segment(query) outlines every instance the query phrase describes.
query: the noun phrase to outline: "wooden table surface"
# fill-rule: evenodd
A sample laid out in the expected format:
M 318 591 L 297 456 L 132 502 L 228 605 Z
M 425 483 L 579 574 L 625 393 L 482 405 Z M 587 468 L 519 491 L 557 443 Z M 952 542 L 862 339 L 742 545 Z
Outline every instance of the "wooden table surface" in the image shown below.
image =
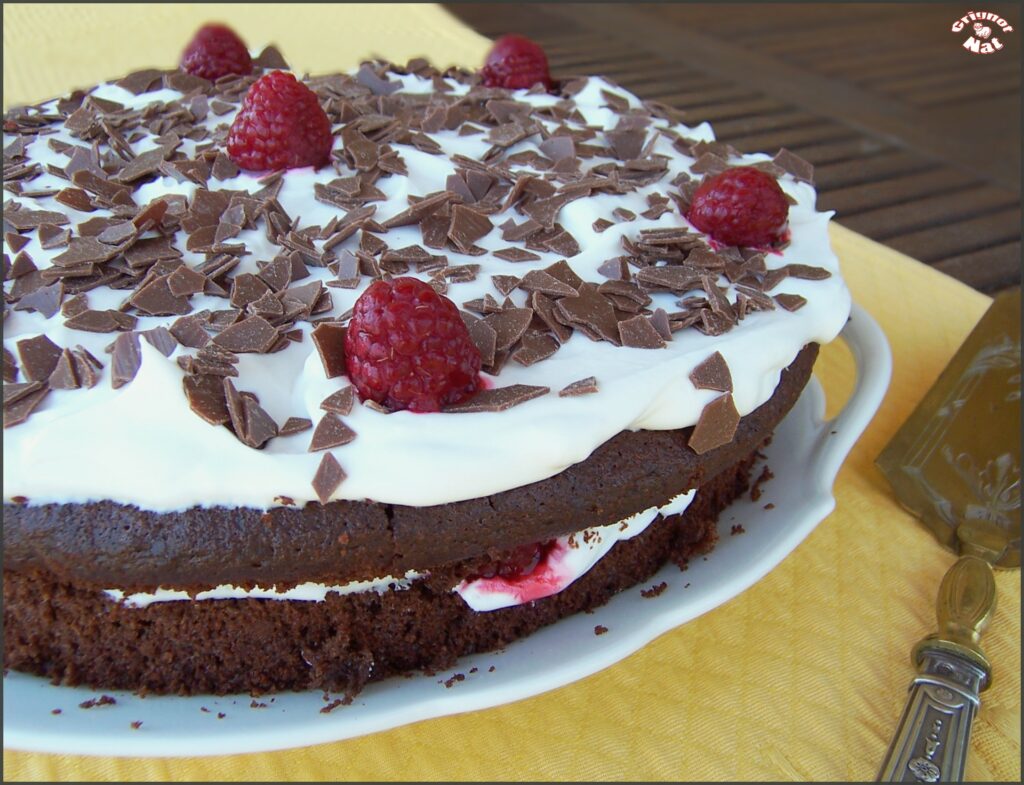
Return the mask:
M 685 111 L 686 123 L 712 122 L 717 137 L 748 153 L 787 147 L 815 164 L 820 209 L 836 209 L 839 223 L 909 255 L 989 294 L 1021 283 L 1020 142 L 1020 6 L 994 3 L 984 7 L 1011 22 L 1015 31 L 1003 34 L 992 26 L 1004 49 L 987 55 L 969 53 L 960 46 L 967 34 L 954 34 L 950 28 L 967 6 L 940 4 L 803 4 L 451 3 L 446 8 L 489 38 L 516 31 L 544 45 L 554 75 L 603 74 L 644 98 L 659 100 Z

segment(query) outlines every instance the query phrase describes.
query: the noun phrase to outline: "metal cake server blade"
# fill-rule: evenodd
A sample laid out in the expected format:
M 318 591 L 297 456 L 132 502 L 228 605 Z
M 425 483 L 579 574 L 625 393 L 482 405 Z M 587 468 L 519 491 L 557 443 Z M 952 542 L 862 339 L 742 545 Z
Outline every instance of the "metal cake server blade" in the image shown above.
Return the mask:
M 876 780 L 880 781 L 962 782 L 973 719 L 980 706 L 980 695 L 992 682 L 992 667 L 980 647 L 981 636 L 996 610 L 996 589 L 992 567 L 1019 568 L 1021 528 L 1020 499 L 1020 419 L 1021 347 L 1020 288 L 998 296 L 937 381 L 876 461 L 903 506 L 920 518 L 944 545 L 963 555 L 942 578 L 937 605 L 938 631 L 918 642 L 911 657 L 919 675 L 912 681 L 907 703 Z

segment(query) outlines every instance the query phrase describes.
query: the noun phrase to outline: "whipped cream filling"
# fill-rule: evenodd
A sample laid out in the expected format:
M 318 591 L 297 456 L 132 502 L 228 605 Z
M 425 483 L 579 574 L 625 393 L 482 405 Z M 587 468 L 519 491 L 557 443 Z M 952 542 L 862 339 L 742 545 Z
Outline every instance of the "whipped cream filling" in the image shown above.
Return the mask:
M 784 279 L 771 293 L 801 294 L 808 302 L 799 311 L 752 312 L 732 331 L 713 337 L 689 328 L 675 333 L 665 349 L 643 350 L 592 341 L 577 331 L 552 357 L 527 368 L 510 361 L 498 377 L 486 377 L 487 386 L 544 385 L 552 392 L 503 412 L 463 414 L 380 413 L 358 403 L 344 421 L 358 434 L 351 443 L 331 450 L 348 476 L 332 497 L 428 507 L 493 494 L 547 478 L 588 457 L 596 447 L 623 430 L 683 428 L 695 424 L 704 406 L 720 393 L 696 389 L 687 376 L 711 354 L 720 351 L 731 369 L 736 409 L 746 415 L 771 397 L 781 373 L 806 343 L 833 340 L 847 319 L 851 300 L 826 234 L 830 214 L 815 211 L 815 189 L 786 175 L 779 182 L 794 202 L 789 211 L 790 245 L 766 258 L 770 270 L 793 262 L 823 267 L 833 274 L 826 280 Z M 48 319 L 35 312 L 11 311 L 4 326 L 4 346 L 17 357 L 17 341 L 44 333 L 61 346 L 82 345 L 106 364 L 100 383 L 93 389 L 53 390 L 27 422 L 4 431 L 4 498 L 27 497 L 29 504 L 116 501 L 160 513 L 212 506 L 271 508 L 285 496 L 300 505 L 316 498 L 311 483 L 323 454 L 308 452 L 310 432 L 273 439 L 263 451 L 247 448 L 224 427 L 209 425 L 192 412 L 182 391 L 183 373 L 175 358 L 189 350 L 179 346 L 169 358 L 141 340 L 142 365 L 133 382 L 115 391 L 110 384 L 110 355 L 103 352 L 114 336 L 67 329 L 60 314 Z M 649 193 L 667 194 L 675 174 L 691 171 L 694 160 L 660 136 L 652 150 L 668 159 L 668 172 L 661 181 L 622 195 L 603 193 L 566 204 L 557 219 L 577 240 L 582 251 L 567 262 L 584 280 L 601 282 L 600 264 L 623 253 L 620 241 L 645 229 L 690 225 L 676 209 L 653 220 L 641 217 Z M 290 417 L 321 418 L 320 401 L 349 384 L 346 378 L 327 379 L 305 323 L 296 324 L 304 339 L 273 355 L 240 355 L 238 387 L 256 393 L 263 408 L 280 424 Z M 406 145 L 393 145 L 408 166 L 408 177 L 386 176 L 375 183 L 387 196 L 374 217 L 382 222 L 407 208 L 408 198 L 444 189 L 454 153 L 480 158 L 490 146 L 485 134 L 465 137 L 446 129 L 432 134 L 445 153 L 433 156 Z M 325 224 L 341 211 L 314 199 L 313 186 L 340 176 L 330 168 L 288 170 L 278 200 L 301 227 Z M 558 254 L 540 252 L 541 262 L 519 263 L 446 251 L 450 264 L 480 264 L 477 280 L 450 285 L 448 296 L 457 304 L 494 293 L 491 275 L 516 275 L 560 261 Z M 587 124 L 608 131 L 620 120 L 601 94 L 605 89 L 640 107 L 640 99 L 601 79 L 592 77 L 574 99 Z M 251 272 L 280 252 L 259 228 L 239 235 L 250 250 L 234 273 Z M 133 107 L 181 96 L 171 89 L 137 96 L 108 83 L 94 94 Z M 67 159 L 48 147 L 49 138 L 80 144 L 63 130 L 28 144 L 29 160 L 63 166 Z M 138 204 L 170 192 L 192 197 L 196 186 L 162 177 L 135 192 Z M 80 213 L 56 204 L 52 198 L 10 197 L 28 209 L 61 209 L 73 225 L 107 212 Z M 508 246 L 497 226 L 509 218 L 524 219 L 511 208 L 490 217 L 496 227 L 476 243 L 491 252 Z M 334 317 L 346 312 L 372 280 L 365 276 L 357 290 L 331 289 Z M 127 292 L 102 288 L 88 292 L 90 309 L 118 308 Z M 423 242 L 418 226 L 391 228 L 384 237 L 392 249 Z M 588 375 L 598 379 L 599 393 L 560 399 L 557 390 Z M 714 140 L 710 125 L 691 128 L 655 118 L 650 129 L 668 128 L 695 140 Z M 210 180 L 210 188 L 257 190 L 259 174 L 243 173 L 226 181 Z M 25 249 L 42 270 L 64 249 L 44 250 L 33 232 Z M 619 206 L 639 214 L 597 233 L 592 225 Z M 396 75 L 407 92 L 430 92 L 430 80 Z M 195 310 L 224 308 L 225 300 L 198 294 L 190 300 Z M 655 292 L 651 307 L 675 311 L 678 295 Z M 538 106 L 558 102 L 558 97 L 518 92 L 515 98 Z M 31 182 L 33 188 L 64 187 L 66 182 L 46 172 Z M 175 317 L 139 317 L 138 331 L 172 323 Z M 540 136 L 531 136 L 508 149 L 507 154 L 539 149 Z M 328 269 L 310 267 L 311 279 L 331 279 Z M 137 153 L 156 146 L 150 137 L 132 144 Z M 202 263 L 203 254 L 183 251 L 186 264 Z M 209 127 L 232 121 L 231 113 L 204 121 Z M 723 276 L 718 282 L 734 302 L 737 292 Z M 745 155 L 729 163 L 764 161 L 767 155 Z M 524 306 L 527 293 L 517 290 L 510 295 L 515 305 Z M 358 248 L 358 233 L 334 250 Z M 598 157 L 584 162 L 585 167 L 612 160 Z M 180 232 L 175 244 L 184 249 L 186 236 Z M 455 95 L 468 88 L 450 81 Z
M 483 612 L 520 605 L 558 593 L 588 572 L 617 542 L 638 536 L 660 515 L 664 517 L 683 513 L 695 497 L 695 489 L 677 496 L 663 507 L 651 507 L 622 521 L 604 526 L 592 527 L 568 536 L 557 538 L 534 569 L 528 574 L 512 578 L 493 577 L 462 581 L 453 589 L 474 611 Z M 119 589 L 103 590 L 109 598 L 128 607 L 139 608 L 162 602 L 243 599 L 263 599 L 283 601 L 323 602 L 329 594 L 344 595 L 374 591 L 379 594 L 387 591 L 407 589 L 425 574 L 410 570 L 401 579 L 390 576 L 338 585 L 307 582 L 279 592 L 275 587 L 247 589 L 225 584 L 192 595 L 183 590 L 159 588 L 152 592 L 126 593 Z
M 103 592 L 111 599 L 132 608 L 144 608 L 155 603 L 186 601 L 200 601 L 242 599 L 261 599 L 287 601 L 323 602 L 328 594 L 344 595 L 374 591 L 379 594 L 389 591 L 408 589 L 416 579 L 422 577 L 421 573 L 410 570 L 401 578 L 387 576 L 366 581 L 355 581 L 342 585 L 331 585 L 309 582 L 299 584 L 287 590 L 279 591 L 274 587 L 245 589 L 225 583 L 192 595 L 183 590 L 158 588 L 152 592 L 136 592 L 128 594 L 119 589 L 107 589 Z
M 557 594 L 589 571 L 617 542 L 637 537 L 660 515 L 664 517 L 683 513 L 693 500 L 696 489 L 673 498 L 666 506 L 649 508 L 617 523 L 587 529 L 569 536 L 557 538 L 534 569 L 529 574 L 508 578 L 502 577 L 480 578 L 462 582 L 454 589 L 473 610 L 483 612 L 516 606 Z

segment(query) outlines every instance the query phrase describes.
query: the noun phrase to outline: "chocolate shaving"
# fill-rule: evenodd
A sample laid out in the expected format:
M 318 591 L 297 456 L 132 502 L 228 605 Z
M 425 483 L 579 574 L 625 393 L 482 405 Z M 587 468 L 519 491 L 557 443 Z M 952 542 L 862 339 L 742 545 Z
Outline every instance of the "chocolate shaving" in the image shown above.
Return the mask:
M 568 285 L 573 289 L 578 291 L 583 284 L 583 280 L 576 274 L 565 260 L 561 260 L 544 269 L 544 272 L 556 279 Z
M 443 214 L 439 212 L 423 217 L 419 224 L 424 245 L 430 248 L 439 249 L 446 247 L 450 222 L 450 216 Z
M 139 154 L 124 167 L 113 179 L 123 183 L 131 183 L 159 171 L 163 162 L 172 154 L 177 145 L 166 145 Z M 76 180 L 76 184 L 81 184 Z
M 631 222 L 635 220 L 637 216 L 636 213 L 622 207 L 618 207 L 613 210 L 613 216 L 620 221 Z
M 60 281 L 48 286 L 42 286 L 22 296 L 14 307 L 14 310 L 25 311 L 36 311 L 48 319 L 55 315 L 60 309 L 64 294 L 64 287 Z
M 638 315 L 620 322 L 618 326 L 621 343 L 625 347 L 645 349 L 665 348 L 665 343 L 659 333 L 645 316 Z
M 332 453 L 326 453 L 321 460 L 319 467 L 312 481 L 312 486 L 322 504 L 326 504 L 330 498 L 346 478 L 346 474 Z
M 172 334 L 163 325 L 138 333 L 149 343 L 166 357 L 170 357 L 178 346 L 178 342 Z
M 51 374 L 48 380 L 49 387 L 52 389 L 71 390 L 80 388 L 81 384 L 77 376 L 75 363 L 70 350 L 64 349 L 58 362 L 54 370 Z
M 183 379 L 183 387 L 191 410 L 207 422 L 214 425 L 222 425 L 228 423 L 230 419 L 227 407 L 223 383 L 220 376 L 205 375 L 186 375 Z
M 699 455 L 729 443 L 733 439 L 740 417 L 735 407 L 731 393 L 726 393 L 707 404 L 703 409 L 690 437 L 688 444 L 693 451 Z
M 43 381 L 34 381 L 36 382 L 14 383 L 5 383 L 3 389 L 3 403 L 5 408 L 10 405 L 46 387 L 47 382 Z
M 510 242 L 520 242 L 533 235 L 543 230 L 544 227 L 537 221 L 532 218 L 530 218 L 517 226 L 511 218 L 501 226 L 503 240 Z
M 605 132 L 605 137 L 609 143 L 615 158 L 623 161 L 637 159 L 642 152 L 646 138 L 646 133 L 643 129 L 628 128 L 621 130 L 616 129 Z
M 100 333 L 108 333 L 133 329 L 136 323 L 136 317 L 109 309 L 104 311 L 92 310 L 85 310 L 66 320 L 65 324 L 66 328 L 89 332 Z
M 191 309 L 187 298 L 175 295 L 172 291 L 169 282 L 169 276 L 158 276 L 148 284 L 134 293 L 129 299 L 130 304 L 145 313 L 151 315 L 180 315 L 189 313 Z
M 502 305 L 492 296 L 488 293 L 485 293 L 484 297 L 469 301 L 463 302 L 463 307 L 470 311 L 482 314 L 491 314 L 500 313 L 503 309 Z
M 8 383 L 15 382 L 18 376 L 18 366 L 13 354 L 5 347 L 3 350 L 3 381 Z
M 555 297 L 576 296 L 578 291 L 568 284 L 556 278 L 549 273 L 541 270 L 531 270 L 524 276 L 519 284 L 519 288 L 528 291 L 538 291 Z
M 245 430 L 243 443 L 254 449 L 261 449 L 266 442 L 278 435 L 278 428 L 275 421 L 270 416 L 256 401 L 253 397 L 243 393 L 243 404 L 245 420 Z M 226 379 L 224 383 L 230 383 Z
M 672 331 L 670 321 L 667 312 L 661 308 L 655 309 L 650 318 L 651 324 L 665 342 L 672 340 Z
M 401 82 L 393 82 L 380 76 L 370 64 L 364 63 L 360 68 L 355 77 L 356 81 L 368 88 L 375 95 L 390 95 L 401 88 Z
M 831 277 L 831 273 L 826 269 L 819 267 L 807 265 L 790 263 L 786 265 L 784 269 L 790 277 L 809 280 L 823 280 Z
M 41 224 L 38 229 L 38 235 L 40 242 L 40 246 L 45 250 L 50 250 L 63 247 L 69 244 L 71 233 L 68 228 L 61 229 L 61 228 L 51 224 Z
M 210 340 L 210 336 L 202 326 L 200 319 L 195 316 L 185 316 L 176 320 L 169 329 L 172 336 L 184 346 L 192 348 L 203 348 Z
M 549 251 L 570 258 L 580 253 L 581 249 L 574 237 L 568 232 L 562 229 L 543 241 L 544 247 Z
M 813 177 L 814 173 L 814 169 L 813 165 L 785 148 L 781 148 L 773 159 L 774 163 L 790 174 L 796 179 L 813 185 L 814 181 Z
M 345 356 L 344 347 L 347 328 L 342 324 L 335 322 L 322 322 L 311 332 L 311 337 L 320 357 L 327 378 L 333 378 L 346 374 Z
M 226 407 L 229 417 L 229 423 L 236 437 L 244 443 L 246 431 L 245 400 L 228 377 L 220 381 L 224 392 Z
M 307 418 L 289 417 L 279 429 L 278 434 L 279 437 L 289 436 L 309 430 L 312 426 L 312 421 Z
M 762 279 L 760 288 L 765 292 L 771 291 L 788 276 L 788 265 L 780 268 L 769 270 L 765 273 Z
M 555 302 L 540 292 L 532 292 L 530 297 L 529 302 L 535 314 L 552 332 L 561 345 L 567 342 L 572 334 L 573 328 L 562 322 L 555 316 Z
M 350 414 L 354 403 L 354 388 L 351 386 L 347 386 L 330 395 L 321 402 L 320 407 L 323 410 L 344 416 Z
M 551 356 L 559 349 L 560 344 L 550 335 L 543 333 L 527 333 L 523 337 L 518 348 L 511 352 L 510 358 L 521 365 L 530 366 Z
M 203 292 L 207 281 L 207 277 L 183 264 L 167 277 L 168 289 L 173 297 L 186 297 Z
M 504 296 L 508 296 L 511 292 L 517 288 L 521 280 L 519 277 L 506 275 L 492 275 L 491 278 L 492 283 L 497 291 Z
M 65 301 L 60 308 L 62 315 L 69 317 L 74 316 L 88 310 L 87 297 L 85 294 L 79 294 Z
M 141 352 L 137 333 L 125 332 L 118 335 L 112 346 L 111 377 L 112 387 L 117 390 L 134 379 L 141 365 Z
M 13 253 L 17 253 L 22 250 L 22 248 L 30 242 L 30 238 L 13 232 L 6 232 L 3 239 Z
M 732 392 L 733 386 L 730 370 L 723 356 L 716 351 L 697 366 L 689 375 L 689 379 L 696 389 L 710 389 L 728 393 Z
M 75 369 L 75 373 L 81 385 L 87 388 L 91 388 L 98 384 L 103 365 L 90 353 L 80 345 L 75 347 L 71 352 L 73 362 Z
M 502 260 L 515 263 L 540 260 L 542 258 L 537 254 L 523 249 L 512 247 L 491 252 L 491 255 Z
M 494 412 L 503 411 L 532 399 L 550 393 L 549 387 L 516 384 L 506 387 L 481 390 L 464 402 L 444 407 L 443 411 L 447 413 L 461 413 Z
M 278 69 L 285 70 L 289 70 L 289 65 L 279 50 L 274 45 L 267 45 L 261 52 L 252 62 L 254 66 L 268 70 Z
M 313 434 L 308 451 L 313 452 L 341 446 L 352 441 L 356 435 L 339 417 L 332 413 L 328 413 L 322 417 Z
M 511 307 L 485 317 L 484 321 L 493 328 L 496 334 L 496 343 L 495 350 L 499 352 L 509 349 L 521 338 L 532 321 L 533 313 L 532 309 Z
M 798 310 L 806 304 L 806 299 L 800 295 L 794 294 L 782 293 L 774 296 L 774 300 L 784 309 L 791 312 Z
M 475 242 L 489 233 L 493 226 L 490 220 L 484 215 L 470 208 L 457 204 L 452 206 L 452 216 L 448 231 L 448 236 L 457 248 L 465 254 Z
M 543 142 L 538 146 L 541 152 L 553 161 L 557 162 L 569 159 L 574 159 L 576 155 L 574 142 L 571 136 L 552 136 Z
M 346 128 L 341 134 L 344 150 L 353 168 L 359 171 L 369 171 L 377 165 L 379 154 L 379 146 L 370 140 L 361 132 L 353 128 Z
M 248 304 L 258 300 L 265 295 L 271 293 L 270 287 L 261 279 L 255 275 L 247 273 L 243 273 L 234 277 L 230 292 L 230 304 L 238 308 L 245 308 Z
M 572 397 L 595 393 L 599 391 L 598 383 L 595 377 L 591 376 L 576 381 L 569 384 L 563 388 L 558 393 L 559 397 Z
M 21 389 L 16 400 L 8 403 L 8 393 L 7 388 L 12 385 L 5 385 L 4 394 L 4 428 L 12 427 L 24 422 L 41 403 L 44 398 L 49 394 L 50 388 L 43 383 L 38 383 L 39 387 L 27 384 L 23 386 L 17 384 Z M 34 387 L 29 391 L 24 391 L 24 387 Z
M 485 321 L 464 312 L 459 312 L 468 330 L 470 337 L 480 354 L 482 367 L 486 368 L 493 365 L 496 353 L 497 333 L 495 329 Z
M 68 249 L 52 259 L 54 265 L 62 267 L 69 267 L 86 263 L 95 264 L 106 262 L 115 257 L 121 251 L 118 247 L 105 244 L 92 237 L 75 237 L 70 240 Z
M 631 277 L 628 267 L 627 257 L 614 257 L 603 262 L 598 268 L 598 273 L 607 278 L 613 280 L 627 280 Z
M 561 313 L 572 326 L 580 328 L 586 333 L 593 334 L 616 345 L 621 343 L 616 316 L 611 302 L 597 291 L 597 287 L 592 284 L 581 285 L 579 295 L 572 297 L 565 297 L 555 302 L 555 313 Z
M 213 343 L 222 348 L 237 353 L 267 353 L 277 340 L 279 336 L 278 330 L 265 319 L 257 315 L 253 315 L 231 325 L 218 334 L 212 339 Z
M 730 167 L 727 161 L 714 153 L 707 152 L 700 155 L 695 162 L 690 168 L 693 173 L 700 174 L 715 175 L 725 171 Z
M 173 238 L 167 237 L 149 238 L 136 241 L 133 245 L 124 252 L 125 258 L 129 266 L 133 268 L 141 268 L 149 266 L 159 261 L 164 260 L 180 258 L 183 253 L 172 245 Z
M 698 271 L 687 266 L 669 266 L 667 267 L 646 267 L 636 272 L 636 281 L 650 289 L 666 289 L 679 295 L 699 287 L 701 283 L 701 277 Z
M 273 291 L 277 292 L 286 288 L 291 281 L 293 266 L 292 261 L 287 257 L 283 256 L 279 256 L 261 268 L 258 275 Z
M 33 382 L 37 381 L 44 382 L 49 378 L 61 357 L 62 349 L 43 334 L 34 338 L 19 340 L 16 344 L 20 360 L 21 369 L 27 381 Z
M 36 230 L 41 224 L 48 224 L 61 226 L 69 223 L 68 217 L 59 212 L 40 210 L 14 209 L 9 202 L 4 208 L 3 215 L 4 223 L 20 232 Z
M 34 272 L 38 269 L 30 255 L 24 251 L 20 251 L 16 256 L 11 266 L 7 277 L 16 279 Z

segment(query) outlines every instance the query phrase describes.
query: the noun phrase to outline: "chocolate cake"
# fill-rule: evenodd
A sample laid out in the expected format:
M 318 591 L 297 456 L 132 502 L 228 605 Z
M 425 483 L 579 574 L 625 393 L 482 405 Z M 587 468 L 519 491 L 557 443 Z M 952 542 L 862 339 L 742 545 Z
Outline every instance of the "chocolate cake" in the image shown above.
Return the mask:
M 643 101 L 607 80 L 587 76 L 521 88 L 487 86 L 477 72 L 373 61 L 354 72 L 302 78 L 330 124 L 324 163 L 259 172 L 244 168 L 270 148 L 240 150 L 239 109 L 262 78 L 288 67 L 271 47 L 231 74 L 210 79 L 182 70 L 146 70 L 56 100 L 8 111 L 4 124 L 4 666 L 71 684 L 182 694 L 328 689 L 354 694 L 368 682 L 416 669 L 445 669 L 466 653 L 495 649 L 645 580 L 666 564 L 712 550 L 719 513 L 748 488 L 755 458 L 809 380 L 819 345 L 837 336 L 851 301 L 826 238 L 829 215 L 816 212 L 810 167 L 791 153 L 742 155 L 664 105 Z M 353 312 L 372 284 L 412 277 L 455 306 L 480 376 L 428 413 L 368 395 L 353 369 Z M 784 223 L 767 243 L 728 242 L 698 228 L 694 206 L 717 176 L 732 172 L 768 181 L 784 201 Z M 417 330 L 412 317 L 393 329 Z

